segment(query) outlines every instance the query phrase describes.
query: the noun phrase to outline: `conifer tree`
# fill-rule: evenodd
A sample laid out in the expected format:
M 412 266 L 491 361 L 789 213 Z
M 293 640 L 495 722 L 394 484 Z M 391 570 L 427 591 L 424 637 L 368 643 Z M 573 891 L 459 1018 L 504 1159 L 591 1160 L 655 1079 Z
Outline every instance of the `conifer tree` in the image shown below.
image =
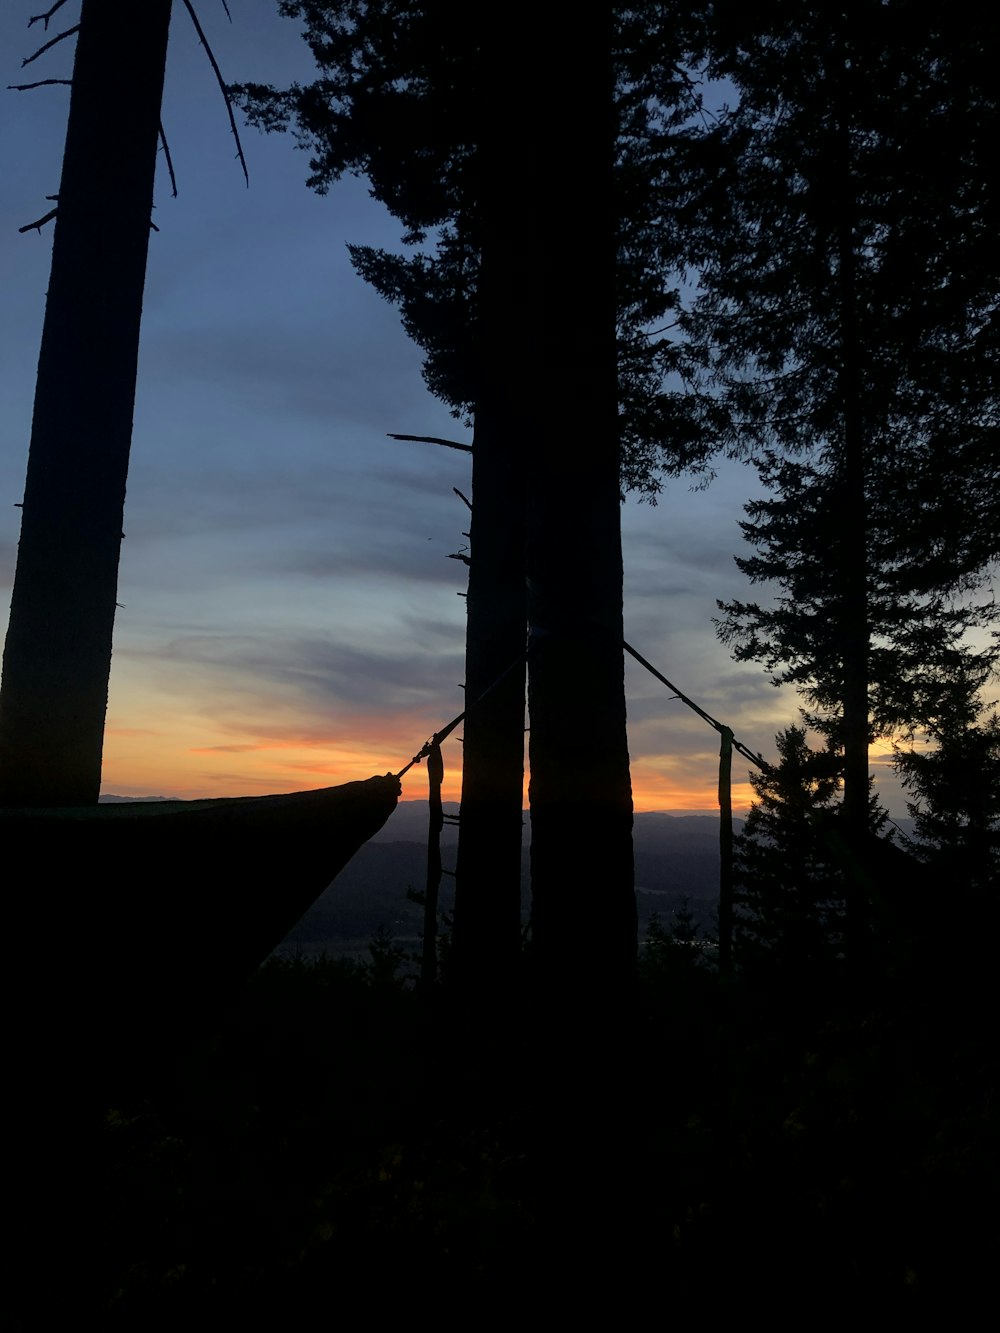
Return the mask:
M 829 741 L 823 750 L 809 749 L 805 727 L 791 726 L 776 737 L 779 764 L 749 777 L 756 797 L 734 848 L 736 877 L 734 950 L 740 971 L 782 986 L 828 974 L 842 950 L 845 919 L 843 867 L 822 835 L 822 826 L 836 810 L 841 784 L 837 751 Z
M 581 413 L 558 387 L 567 367 L 582 386 L 587 357 L 565 312 L 587 321 L 604 277 L 575 235 L 583 224 L 568 214 L 552 180 L 559 177 L 567 200 L 577 192 L 556 161 L 566 155 L 554 85 L 569 102 L 587 103 L 592 75 L 565 73 L 566 51 L 541 52 L 546 35 L 509 32 L 489 9 L 471 21 L 466 10 L 445 3 L 410 5 L 287 3 L 283 10 L 302 17 L 323 78 L 309 89 L 240 88 L 237 94 L 253 121 L 268 130 L 293 122 L 301 141 L 314 149 L 312 185 L 323 191 L 344 170 L 363 172 L 416 244 L 435 232 L 435 252 L 406 257 L 352 246 L 355 267 L 402 310 L 404 325 L 424 349 L 426 382 L 459 414 L 474 418 L 472 534 L 466 692 L 470 704 L 523 649 L 526 625 L 525 576 L 535 561 L 533 615 L 558 640 L 571 624 L 577 637 L 599 612 L 585 605 L 604 576 L 584 574 L 591 549 L 619 581 L 621 556 L 564 523 L 594 487 L 614 486 L 616 526 L 619 485 L 658 489 L 657 468 L 704 465 L 707 453 L 696 430 L 678 431 L 684 400 L 665 384 L 669 368 L 643 330 L 677 303 L 660 257 L 669 250 L 660 235 L 651 247 L 650 199 L 639 213 L 637 181 L 663 171 L 664 112 L 653 112 L 635 71 L 643 66 L 632 45 L 643 26 L 630 6 L 617 6 L 618 42 L 604 29 L 609 99 L 617 86 L 617 109 L 608 113 L 607 154 L 614 158 L 617 119 L 616 209 L 611 209 L 612 177 L 602 174 L 609 195 L 591 208 L 595 222 L 618 218 L 618 413 Z M 515 960 L 518 920 L 509 885 L 516 882 L 520 843 L 523 677 L 513 673 L 500 693 L 467 718 L 455 930 L 455 963 L 466 957 L 477 977 L 487 977 L 502 948 L 508 972 Z M 559 735 L 536 746 L 533 774 L 544 772 L 547 754 L 578 754 L 572 733 L 599 704 L 585 699 L 587 672 L 574 668 L 582 692 L 575 706 L 568 686 L 554 709 L 567 715 Z M 592 881 L 601 878 L 593 853 L 579 871 L 544 863 L 545 833 L 534 830 L 535 880 Z M 600 788 L 609 763 L 578 755 L 558 780 Z M 568 560 L 587 589 L 582 605 L 566 569 L 560 591 L 542 591 L 542 567 L 554 568 Z M 694 104 L 684 79 L 675 70 L 661 96 L 664 107 L 684 92 L 689 110 L 664 118 L 674 129 Z M 535 468 L 529 505 L 525 479 L 562 437 L 580 438 L 547 473 Z M 607 447 L 612 463 L 598 483 L 587 469 Z M 612 656 L 620 657 L 620 590 L 615 631 L 604 628 Z M 512 93 L 505 71 L 523 65 L 532 75 Z M 565 892 L 551 893 L 552 919 L 566 920 Z M 544 892 L 536 901 L 543 937 L 548 903 Z M 580 790 L 560 797 L 566 821 Z M 542 816 L 544 781 L 535 787 L 533 804 Z M 569 656 L 588 660 L 584 634 Z M 600 354 L 610 358 L 614 404 L 614 340 Z M 624 703 L 615 720 L 624 744 Z M 547 642 L 535 661 L 553 656 Z M 590 659 L 604 659 L 606 643 Z M 579 839 L 563 835 L 563 849 Z
M 987 709 L 970 689 L 965 708 L 955 709 L 949 719 L 940 719 L 929 732 L 930 748 L 897 749 L 895 764 L 912 799 L 908 804 L 918 840 L 917 852 L 944 884 L 957 885 L 962 893 L 992 893 L 994 912 L 1000 904 L 995 898 L 1000 885 L 1000 718 L 996 704 Z
M 702 349 L 729 445 L 752 454 L 772 495 L 750 506 L 744 532 L 757 551 L 739 563 L 753 580 L 778 585 L 777 605 L 724 604 L 721 634 L 741 658 L 763 661 L 776 677 L 802 686 L 814 707 L 810 721 L 834 737 L 843 754 L 844 813 L 858 860 L 862 862 L 868 814 L 868 740 L 932 718 L 969 658 L 962 634 L 990 613 L 970 599 L 997 557 L 997 464 L 992 445 L 998 406 L 992 362 L 1000 272 L 991 242 L 998 202 L 994 187 L 984 186 L 986 146 L 1000 123 L 989 52 L 996 49 L 996 21 L 919 12 L 905 0 L 857 0 L 847 7 L 823 2 L 801 8 L 716 6 L 715 69 L 737 86 L 738 104 L 715 132 L 733 172 L 702 213 L 701 297 L 685 328 Z M 860 894 L 856 931 L 865 934 Z

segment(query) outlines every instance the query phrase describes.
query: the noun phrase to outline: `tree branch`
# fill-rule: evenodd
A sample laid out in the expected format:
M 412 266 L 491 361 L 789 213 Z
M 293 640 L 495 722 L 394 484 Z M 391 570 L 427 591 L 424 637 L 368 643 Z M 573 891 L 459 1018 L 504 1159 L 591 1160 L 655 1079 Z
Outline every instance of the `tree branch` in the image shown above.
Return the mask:
M 77 24 L 59 34 L 36 50 L 32 55 L 22 60 L 22 68 L 35 61 L 38 57 L 61 41 L 79 31 L 80 24 Z
M 456 487 L 453 487 L 453 492 L 466 504 L 470 511 L 473 509 L 472 502 Z
M 438 437 L 428 437 L 405 434 L 386 433 L 388 438 L 405 441 L 433 443 L 466 452 L 472 452 L 472 445 L 453 441 Z
M 71 85 L 72 80 L 68 79 L 45 79 L 24 85 L 7 85 L 7 90 L 24 91 L 47 85 Z
M 242 167 L 247 186 L 249 186 L 249 179 L 247 166 L 237 128 L 231 101 L 217 62 L 198 19 L 191 0 L 183 0 L 201 43 L 205 49 L 225 102 L 231 128 L 237 147 L 237 157 Z
M 158 127 L 160 140 L 162 144 L 172 189 L 172 197 L 176 198 L 178 193 L 175 175 L 171 155 L 161 120 Z
M 228 19 L 230 23 L 232 23 L 232 19 L 230 11 L 226 0 L 222 0 L 222 5 Z
M 43 21 L 45 31 L 47 31 L 49 22 L 51 18 L 68 0 L 56 0 L 46 13 L 33 16 L 29 19 L 28 26 L 29 28 L 39 21 Z
M 40 234 L 42 226 L 56 217 L 58 210 L 54 208 L 37 220 L 18 229 L 19 233 L 22 234 L 33 229 L 37 230 Z

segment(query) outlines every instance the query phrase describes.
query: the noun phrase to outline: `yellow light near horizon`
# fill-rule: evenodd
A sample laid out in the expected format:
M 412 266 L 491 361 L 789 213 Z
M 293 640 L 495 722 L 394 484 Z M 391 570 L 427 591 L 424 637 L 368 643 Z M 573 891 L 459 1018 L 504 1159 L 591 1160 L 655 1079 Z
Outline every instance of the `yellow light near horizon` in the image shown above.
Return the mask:
M 718 810 L 717 773 L 708 775 L 704 785 L 695 787 L 666 783 L 659 777 L 647 783 L 633 771 L 633 805 L 637 813 L 669 810 L 703 813 Z M 731 790 L 733 813 L 742 816 L 748 810 L 754 798 L 753 790 L 748 783 L 733 783 Z
M 188 694 L 171 678 L 167 688 L 154 689 L 124 662 L 115 679 L 105 736 L 102 791 L 134 797 L 167 795 L 185 799 L 277 793 L 331 786 L 401 770 L 441 722 L 426 710 L 308 715 L 298 700 L 293 704 L 240 694 L 236 687 L 214 698 Z M 719 756 L 700 733 L 668 738 L 679 747 L 669 752 L 633 753 L 631 771 L 635 811 L 716 811 Z M 458 803 L 461 794 L 462 754 L 461 727 L 444 745 L 444 800 Z M 427 794 L 426 765 L 418 763 L 403 777 L 403 800 L 424 800 Z M 745 775 L 734 768 L 733 811 L 743 815 L 754 797 Z M 527 771 L 524 792 L 527 805 Z
M 172 795 L 182 799 L 259 794 L 332 786 L 402 769 L 411 756 L 401 753 L 395 737 L 420 735 L 419 726 L 398 718 L 370 718 L 363 726 L 351 718 L 356 737 L 287 735 L 252 737 L 208 724 L 203 717 L 172 717 L 160 726 L 108 726 L 105 737 L 103 791 L 128 796 Z M 632 766 L 633 800 L 636 813 L 662 810 L 702 812 L 717 809 L 717 762 L 681 761 L 678 774 L 669 774 L 670 760 L 639 758 Z M 461 800 L 461 746 L 457 743 L 444 746 L 445 774 L 442 795 L 447 802 Z M 402 800 L 423 800 L 428 792 L 425 765 L 419 762 L 404 775 Z M 734 812 L 744 813 L 754 797 L 748 782 L 737 782 L 732 790 Z
M 182 799 L 267 794 L 333 786 L 402 770 L 427 736 L 427 725 L 409 718 L 379 716 L 347 718 L 340 730 L 335 726 L 308 734 L 304 728 L 274 726 L 263 732 L 238 718 L 214 720 L 173 710 L 158 717 L 126 715 L 124 709 L 110 718 L 105 734 L 102 792 L 137 797 L 169 794 Z M 444 799 L 458 801 L 461 782 L 461 746 L 454 745 L 445 756 Z M 428 791 L 423 763 L 413 766 L 403 779 L 403 799 L 422 799 Z

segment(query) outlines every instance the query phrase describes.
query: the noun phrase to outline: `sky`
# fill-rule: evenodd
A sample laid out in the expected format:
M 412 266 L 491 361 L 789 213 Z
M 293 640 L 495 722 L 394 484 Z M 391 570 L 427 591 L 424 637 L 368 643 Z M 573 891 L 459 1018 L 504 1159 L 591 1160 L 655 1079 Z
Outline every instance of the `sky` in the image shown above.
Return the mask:
M 182 4 L 174 6 L 162 115 L 180 192 L 173 200 L 161 153 L 148 265 L 102 783 L 104 793 L 188 798 L 302 790 L 400 770 L 429 736 L 462 710 L 466 566 L 448 556 L 463 549 L 468 513 L 452 488 L 470 493 L 470 460 L 458 451 L 387 439 L 389 431 L 471 440 L 472 436 L 422 385 L 420 351 L 404 336 L 396 313 L 350 268 L 346 244 L 357 241 L 399 250 L 400 227 L 358 180 L 346 179 L 321 198 L 305 188 L 308 158 L 287 135 L 264 136 L 240 123 L 251 183 L 246 188 L 219 89 Z M 626 639 L 750 748 L 774 758 L 774 732 L 799 719 L 794 691 L 774 688 L 761 667 L 733 662 L 714 634 L 715 599 L 746 598 L 751 588 L 735 566 L 742 506 L 756 491 L 754 473 L 727 462 L 707 489 L 671 480 L 656 507 L 630 500 L 623 507 Z M 0 9 L 0 286 L 5 304 L 0 340 L 0 590 L 4 631 L 14 565 L 53 228 L 18 235 L 18 228 L 45 213 L 58 187 L 69 89 L 1 90 L 6 84 L 71 75 L 73 40 L 66 41 L 21 73 L 20 62 L 47 38 L 27 22 L 42 0 L 5 0 Z M 625 675 L 636 810 L 711 811 L 716 807 L 717 734 L 629 658 Z M 231 26 L 219 0 L 197 0 L 200 18 L 227 81 L 310 82 L 316 72 L 297 23 L 278 16 L 275 0 L 230 0 Z M 877 780 L 893 814 L 905 813 L 884 745 L 872 754 Z M 445 799 L 459 797 L 461 746 L 445 746 Z M 752 796 L 744 765 L 734 765 L 734 806 L 744 811 Z M 404 779 L 405 800 L 426 795 L 421 765 Z M 53 19 L 50 36 L 77 21 L 74 0 Z

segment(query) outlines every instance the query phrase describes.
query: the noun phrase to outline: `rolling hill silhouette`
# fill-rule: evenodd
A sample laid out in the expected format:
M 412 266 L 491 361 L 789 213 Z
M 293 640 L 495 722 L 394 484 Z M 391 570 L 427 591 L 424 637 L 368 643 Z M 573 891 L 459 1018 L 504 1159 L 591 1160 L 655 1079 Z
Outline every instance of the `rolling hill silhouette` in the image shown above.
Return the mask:
M 422 928 L 422 907 L 407 899 L 407 889 L 423 889 L 426 865 L 427 807 L 423 801 L 403 801 L 376 835 L 366 843 L 283 941 L 281 953 L 364 953 L 373 934 L 385 926 L 401 944 L 415 943 Z M 687 897 L 694 916 L 703 929 L 710 928 L 718 897 L 719 856 L 717 818 L 711 815 L 677 815 L 655 812 L 635 815 L 634 835 L 638 913 L 641 936 L 655 912 L 666 922 Z M 457 827 L 447 824 L 441 837 L 445 870 L 454 870 Z M 451 911 L 455 881 L 446 874 L 441 887 L 441 909 Z M 525 812 L 525 845 L 522 855 L 522 887 L 528 883 L 528 816 Z M 445 813 L 457 814 L 457 803 L 445 803 Z

